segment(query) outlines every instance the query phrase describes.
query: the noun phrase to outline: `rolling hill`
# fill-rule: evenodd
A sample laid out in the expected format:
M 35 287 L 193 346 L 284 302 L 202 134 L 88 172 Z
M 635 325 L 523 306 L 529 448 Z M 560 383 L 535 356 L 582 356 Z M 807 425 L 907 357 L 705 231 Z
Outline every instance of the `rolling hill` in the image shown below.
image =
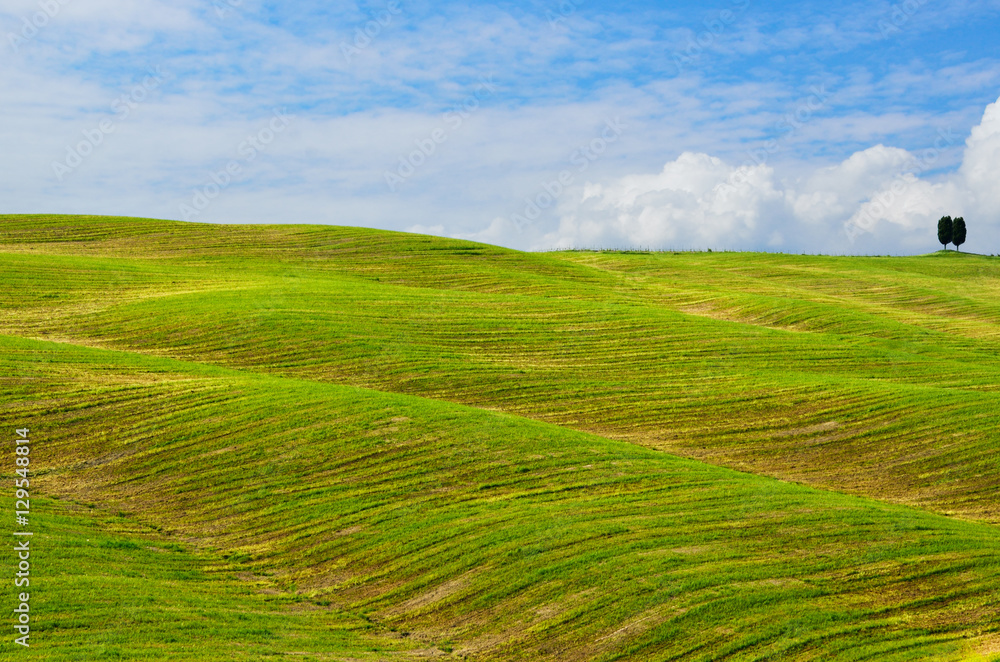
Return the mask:
M 1000 259 L 957 253 L 908 258 L 847 258 L 734 253 L 523 253 L 469 242 L 343 227 L 210 225 L 102 217 L 0 216 L 2 405 L 9 428 L 32 428 L 39 589 L 32 656 L 41 659 L 261 659 L 288 653 L 304 659 L 661 660 L 995 659 L 1000 651 L 1000 495 L 996 465 Z M 13 451 L 6 445 L 0 463 L 13 468 Z

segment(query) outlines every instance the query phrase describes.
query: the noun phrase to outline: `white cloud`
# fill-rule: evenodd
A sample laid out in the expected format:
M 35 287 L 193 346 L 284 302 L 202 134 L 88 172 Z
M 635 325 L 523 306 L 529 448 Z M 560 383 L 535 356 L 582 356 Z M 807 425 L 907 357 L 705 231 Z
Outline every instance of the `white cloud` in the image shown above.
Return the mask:
M 880 188 L 916 165 L 916 158 L 905 150 L 878 145 L 872 148 L 854 154 L 841 164 L 816 171 L 789 193 L 791 211 L 795 217 L 806 223 L 832 222 L 847 217 L 870 196 L 872 190 Z
M 987 107 L 982 122 L 973 129 L 966 143 L 966 151 L 960 174 L 968 190 L 975 195 L 975 209 L 978 213 L 997 215 L 1000 211 L 1000 188 L 997 183 L 1000 166 L 1000 101 Z
M 655 248 L 737 248 L 755 245 L 779 249 L 836 252 L 864 251 L 866 240 L 877 234 L 881 250 L 911 250 L 915 247 L 935 248 L 935 220 L 945 214 L 966 216 L 979 249 L 987 252 L 997 245 L 988 231 L 1000 229 L 1000 188 L 995 185 L 1000 157 L 1000 101 L 989 106 L 967 141 L 963 164 L 957 173 L 934 179 L 923 174 L 934 169 L 941 152 L 937 147 L 917 154 L 880 145 L 855 153 L 838 165 L 817 169 L 794 178 L 781 178 L 767 165 L 737 167 L 705 154 L 686 152 L 654 174 L 630 174 L 602 184 L 589 184 L 576 202 L 565 208 L 557 230 L 545 235 L 536 247 L 594 247 L 647 246 Z
M 562 218 L 558 232 L 545 238 L 554 240 L 559 248 L 632 245 L 651 246 L 683 246 L 715 243 L 722 235 L 734 240 L 751 238 L 759 226 L 762 211 L 781 202 L 783 194 L 773 186 L 773 171 L 765 166 L 737 169 L 707 155 L 687 152 L 666 165 L 660 173 L 653 175 L 631 175 L 607 185 L 586 186 L 579 210 Z
M 428 235 L 443 236 L 445 235 L 445 229 L 443 225 L 426 226 L 418 224 L 405 228 L 405 232 Z

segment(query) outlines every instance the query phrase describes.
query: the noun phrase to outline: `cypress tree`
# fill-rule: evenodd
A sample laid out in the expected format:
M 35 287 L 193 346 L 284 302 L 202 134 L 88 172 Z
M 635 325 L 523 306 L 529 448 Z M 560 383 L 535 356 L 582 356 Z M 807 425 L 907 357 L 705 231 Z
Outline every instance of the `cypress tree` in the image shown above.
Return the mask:
M 958 250 L 961 244 L 965 243 L 966 237 L 966 225 L 963 217 L 957 217 L 953 223 L 953 229 L 951 241 L 956 247 Z
M 953 219 L 949 216 L 943 216 L 938 223 L 938 240 L 943 246 L 946 251 L 947 249 L 947 245 L 952 241 L 953 233 Z

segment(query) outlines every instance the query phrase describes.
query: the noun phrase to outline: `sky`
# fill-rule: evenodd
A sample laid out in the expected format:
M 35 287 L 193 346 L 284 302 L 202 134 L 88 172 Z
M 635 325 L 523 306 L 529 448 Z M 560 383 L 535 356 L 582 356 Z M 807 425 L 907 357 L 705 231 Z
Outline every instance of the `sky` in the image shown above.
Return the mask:
M 706 249 L 838 254 L 919 254 L 937 250 L 936 225 L 942 215 L 965 216 L 968 252 L 1000 253 L 1000 193 L 993 167 L 1000 157 L 1000 0 L 818 3 L 747 0 L 660 3 L 553 0 L 468 3 L 410 1 L 273 3 L 251 0 L 4 0 L 0 8 L 0 212 L 122 215 L 220 223 L 314 223 L 359 226 L 463 238 L 525 250 L 592 248 Z

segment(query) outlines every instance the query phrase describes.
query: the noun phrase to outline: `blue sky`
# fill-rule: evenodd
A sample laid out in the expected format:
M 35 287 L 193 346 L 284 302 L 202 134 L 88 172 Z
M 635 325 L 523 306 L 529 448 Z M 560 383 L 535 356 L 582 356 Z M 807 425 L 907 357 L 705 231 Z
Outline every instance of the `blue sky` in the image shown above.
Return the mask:
M 762 3 L 756 0 L 664 4 L 639 2 L 611 5 L 582 0 L 485 3 L 374 2 L 354 3 L 152 0 L 8 0 L 0 11 L 0 84 L 4 89 L 0 197 L 4 211 L 115 214 L 217 222 L 331 223 L 433 233 L 537 250 L 556 247 L 633 246 L 853 253 L 917 253 L 935 250 L 935 220 L 944 213 L 967 216 L 970 251 L 1000 253 L 1000 194 L 993 190 L 991 167 L 1000 155 L 1000 59 L 1000 1 L 867 3 Z

